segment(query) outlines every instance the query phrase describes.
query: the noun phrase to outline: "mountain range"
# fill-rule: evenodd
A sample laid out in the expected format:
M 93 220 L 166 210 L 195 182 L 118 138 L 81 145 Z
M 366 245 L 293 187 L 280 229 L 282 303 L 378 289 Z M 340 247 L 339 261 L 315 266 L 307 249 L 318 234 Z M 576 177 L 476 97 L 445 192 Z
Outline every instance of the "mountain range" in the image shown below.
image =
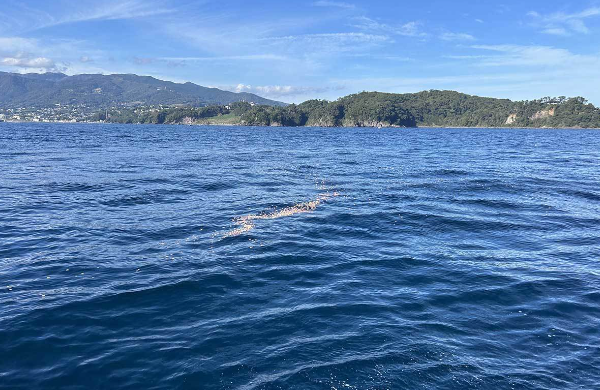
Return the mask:
M 31 107 L 48 107 L 56 104 L 67 105 L 84 105 L 98 109 L 123 105 L 184 105 L 197 107 L 211 105 L 224 105 L 241 101 L 270 106 L 286 106 L 282 102 L 266 99 L 251 93 L 238 93 L 200 86 L 189 82 L 183 84 L 160 80 L 153 77 L 124 74 L 103 75 L 99 74 L 84 74 L 69 76 L 61 73 L 23 74 L 0 72 L 0 108 Z

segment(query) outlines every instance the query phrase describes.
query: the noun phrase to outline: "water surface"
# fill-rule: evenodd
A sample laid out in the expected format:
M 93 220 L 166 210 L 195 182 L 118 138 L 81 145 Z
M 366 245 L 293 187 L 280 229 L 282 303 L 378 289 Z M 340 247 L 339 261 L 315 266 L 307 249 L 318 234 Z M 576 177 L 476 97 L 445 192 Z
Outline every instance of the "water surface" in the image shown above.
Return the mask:
M 0 123 L 0 389 L 591 389 L 600 386 L 600 132 L 591 130 L 222 128 L 170 126 L 16 124 Z

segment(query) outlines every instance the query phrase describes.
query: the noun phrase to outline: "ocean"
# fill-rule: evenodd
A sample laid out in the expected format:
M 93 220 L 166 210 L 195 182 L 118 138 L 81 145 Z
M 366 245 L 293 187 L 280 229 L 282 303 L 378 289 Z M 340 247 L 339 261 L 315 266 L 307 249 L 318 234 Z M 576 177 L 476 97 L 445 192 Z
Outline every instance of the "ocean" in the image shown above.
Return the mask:
M 206 127 L 82 124 L 0 124 L 0 389 L 596 389 L 600 387 L 600 131 L 535 129 L 402 129 Z

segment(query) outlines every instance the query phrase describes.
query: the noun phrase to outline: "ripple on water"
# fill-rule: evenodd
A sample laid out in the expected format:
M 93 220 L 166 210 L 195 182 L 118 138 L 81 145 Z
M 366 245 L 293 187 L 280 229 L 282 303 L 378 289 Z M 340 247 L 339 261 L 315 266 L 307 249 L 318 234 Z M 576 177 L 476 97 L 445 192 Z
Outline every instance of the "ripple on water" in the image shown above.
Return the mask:
M 290 389 L 592 389 L 600 382 L 600 273 L 597 269 L 600 221 L 597 185 L 599 139 L 595 131 L 426 129 L 284 129 L 148 126 L 0 124 L 0 325 L 0 388 Z

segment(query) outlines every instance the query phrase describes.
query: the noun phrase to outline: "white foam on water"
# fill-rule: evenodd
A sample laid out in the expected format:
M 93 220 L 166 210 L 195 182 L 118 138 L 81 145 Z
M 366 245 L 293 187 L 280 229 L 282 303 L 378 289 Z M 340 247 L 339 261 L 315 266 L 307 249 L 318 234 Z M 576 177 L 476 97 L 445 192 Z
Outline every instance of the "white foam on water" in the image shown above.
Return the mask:
M 269 213 L 248 215 L 234 219 L 234 223 L 239 226 L 239 227 L 224 234 L 222 238 L 235 237 L 253 230 L 256 226 L 255 220 L 269 220 L 292 216 L 298 214 L 311 212 L 317 209 L 318 206 L 332 198 L 339 196 L 339 192 L 327 192 L 319 194 L 316 199 L 308 202 L 300 203 Z

